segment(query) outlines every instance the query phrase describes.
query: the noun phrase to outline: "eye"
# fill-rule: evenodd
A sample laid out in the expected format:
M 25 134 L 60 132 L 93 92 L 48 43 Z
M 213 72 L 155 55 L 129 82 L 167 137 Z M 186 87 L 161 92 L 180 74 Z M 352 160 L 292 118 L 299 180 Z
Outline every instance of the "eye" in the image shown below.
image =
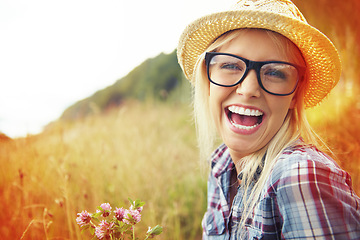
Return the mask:
M 221 64 L 220 68 L 226 70 L 239 71 L 243 71 L 242 67 L 238 64 L 234 63 L 224 63 L 222 64 Z
M 242 60 L 232 56 L 226 55 L 216 55 L 211 59 L 210 63 L 210 67 L 211 67 L 213 71 L 218 71 L 224 73 L 231 74 L 235 74 L 242 73 L 246 70 L 246 65 Z
M 268 69 L 265 73 L 265 75 L 272 78 L 281 79 L 283 80 L 287 79 L 287 74 L 283 71 L 275 69 Z
M 264 80 L 272 82 L 286 82 L 294 80 L 296 80 L 297 76 L 297 71 L 295 67 L 291 65 L 282 63 L 272 63 L 262 66 L 261 71 L 262 80 Z

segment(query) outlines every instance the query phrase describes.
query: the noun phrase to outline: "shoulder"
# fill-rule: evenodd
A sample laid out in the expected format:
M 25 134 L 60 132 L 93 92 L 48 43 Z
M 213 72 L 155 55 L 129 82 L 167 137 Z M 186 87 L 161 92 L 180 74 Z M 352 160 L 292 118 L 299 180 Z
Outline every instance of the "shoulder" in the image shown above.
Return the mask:
M 275 199 L 277 208 L 283 221 L 283 234 L 288 237 L 301 236 L 311 237 L 320 234 L 319 236 L 329 235 L 338 237 L 342 239 L 358 239 L 360 233 L 359 229 L 360 223 L 360 216 L 359 212 L 360 200 L 353 190 L 351 184 L 351 178 L 349 174 L 338 166 L 335 161 L 325 154 L 314 147 L 310 146 L 296 146 L 287 149 L 282 153 L 275 164 L 269 179 L 269 185 L 266 186 L 267 192 L 271 198 Z
M 351 177 L 347 172 L 340 168 L 336 162 L 327 155 L 312 146 L 301 145 L 286 149 L 280 156 L 274 166 L 269 179 L 270 184 L 266 189 L 271 189 L 272 193 L 280 197 L 286 197 L 285 201 L 290 201 L 300 197 L 304 200 L 315 199 L 328 199 L 337 198 L 339 201 L 352 202 L 356 207 L 359 203 L 359 199 L 354 192 L 352 188 Z
M 349 177 L 347 173 L 339 167 L 337 163 L 330 157 L 313 146 L 305 145 L 297 145 L 292 147 L 288 148 L 280 155 L 273 168 L 272 176 L 273 180 L 277 181 L 279 180 L 286 181 L 290 181 L 290 182 L 303 180 L 305 178 L 318 178 L 319 181 L 323 177 L 330 178 L 336 181 L 342 181 Z
M 331 157 L 319 150 L 314 146 L 310 145 L 304 145 L 296 145 L 288 148 L 284 150 L 284 151 L 279 157 L 276 164 L 279 166 L 285 165 L 288 167 L 294 164 L 303 163 L 307 162 L 305 161 L 310 161 L 327 167 L 333 169 L 340 169 L 338 165 Z

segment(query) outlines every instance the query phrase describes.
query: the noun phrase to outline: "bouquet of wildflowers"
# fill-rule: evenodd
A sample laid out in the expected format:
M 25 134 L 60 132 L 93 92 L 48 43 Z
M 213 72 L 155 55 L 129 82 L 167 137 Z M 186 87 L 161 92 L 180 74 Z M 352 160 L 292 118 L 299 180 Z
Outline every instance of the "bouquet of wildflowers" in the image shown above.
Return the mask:
M 77 223 L 83 231 L 89 229 L 91 234 L 95 237 L 92 239 L 118 240 L 122 240 L 129 239 L 126 237 L 131 237 L 131 239 L 135 240 L 135 226 L 141 219 L 141 214 L 143 207 L 145 203 L 139 200 L 133 201 L 129 199 L 131 205 L 129 209 L 117 208 L 112 212 L 112 208 L 109 203 L 104 203 L 100 205 L 95 213 L 91 214 L 85 210 L 77 214 L 78 217 L 76 219 Z M 148 231 L 146 233 L 144 240 L 152 238 L 162 233 L 162 227 L 158 225 L 153 228 L 149 227 Z

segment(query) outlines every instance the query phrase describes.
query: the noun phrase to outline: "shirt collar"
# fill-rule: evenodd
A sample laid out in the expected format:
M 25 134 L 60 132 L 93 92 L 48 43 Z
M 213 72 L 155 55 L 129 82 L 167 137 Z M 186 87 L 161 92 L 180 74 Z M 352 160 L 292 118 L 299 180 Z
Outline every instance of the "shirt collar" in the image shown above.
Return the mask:
M 211 160 L 211 165 L 212 171 L 215 177 L 217 178 L 223 174 L 228 171 L 231 171 L 234 167 L 235 166 L 230 156 L 229 150 L 225 144 L 222 144 L 222 145 L 218 147 L 212 155 Z
M 211 166 L 214 176 L 217 178 L 223 174 L 225 173 L 223 172 L 231 171 L 235 166 L 231 158 L 228 148 L 225 144 L 221 144 L 215 151 L 212 155 L 211 160 Z M 253 180 L 256 181 L 258 180 L 260 175 L 262 171 L 262 167 L 264 164 L 265 158 L 265 154 L 262 160 L 262 166 L 259 166 L 256 171 L 253 177 Z M 243 172 L 238 173 L 238 179 L 242 180 L 243 176 Z
M 211 167 L 215 177 L 217 178 L 225 172 L 230 171 L 235 167 L 235 165 L 232 160 L 227 146 L 225 144 L 221 144 L 215 151 L 212 155 L 211 160 Z M 253 177 L 253 181 L 255 181 L 256 182 L 259 178 L 263 168 L 265 162 L 266 152 L 262 159 L 262 164 L 257 169 Z M 284 151 L 294 148 L 294 146 L 302 146 L 304 142 L 302 138 L 298 138 L 292 145 Z M 243 176 L 243 172 L 238 173 L 238 179 L 242 180 Z
M 262 166 L 258 166 L 255 173 L 254 172 L 253 181 L 255 181 L 256 182 L 259 178 L 263 168 Z M 238 179 L 241 180 L 242 180 L 243 176 L 243 172 L 241 171 L 238 175 Z M 265 157 L 265 155 L 262 161 L 263 161 L 264 164 Z

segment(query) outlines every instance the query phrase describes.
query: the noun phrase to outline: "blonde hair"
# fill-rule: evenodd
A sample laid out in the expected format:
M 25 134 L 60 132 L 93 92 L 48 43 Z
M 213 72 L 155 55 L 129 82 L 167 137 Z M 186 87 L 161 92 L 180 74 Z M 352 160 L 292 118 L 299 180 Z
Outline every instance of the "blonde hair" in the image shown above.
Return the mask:
M 244 192 L 247 193 L 249 187 L 258 168 L 262 171 L 251 192 L 248 197 L 244 195 L 244 215 L 240 223 L 241 228 L 245 226 L 245 221 L 252 214 L 250 210 L 254 208 L 261 194 L 262 189 L 269 177 L 277 159 L 284 149 L 294 144 L 295 141 L 302 137 L 306 143 L 316 145 L 320 147 L 324 145 L 320 139 L 311 128 L 307 120 L 305 112 L 304 101 L 303 101 L 307 86 L 307 74 L 305 74 L 296 91 L 296 103 L 295 108 L 289 110 L 280 129 L 265 147 L 242 159 L 239 164 L 243 174 L 241 184 L 244 188 Z M 209 105 L 209 88 L 210 84 L 207 78 L 206 67 L 204 61 L 204 52 L 199 58 L 195 66 L 194 83 L 194 94 L 193 98 L 194 110 L 194 114 L 201 159 L 208 159 L 217 142 L 217 135 L 216 128 L 212 120 Z M 266 31 L 271 40 L 278 46 L 279 51 L 283 51 L 295 64 L 304 65 L 304 61 L 300 55 L 291 49 L 292 42 L 279 34 L 268 30 L 261 30 Z M 205 52 L 215 51 L 220 47 L 242 34 L 255 29 L 240 29 L 224 34 L 213 43 L 208 48 Z

